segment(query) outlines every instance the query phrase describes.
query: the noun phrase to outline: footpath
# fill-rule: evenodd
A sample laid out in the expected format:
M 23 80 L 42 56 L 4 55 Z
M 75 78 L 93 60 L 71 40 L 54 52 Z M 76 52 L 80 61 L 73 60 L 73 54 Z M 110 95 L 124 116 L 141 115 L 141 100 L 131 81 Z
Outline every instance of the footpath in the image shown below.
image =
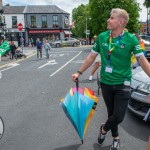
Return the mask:
M 35 54 L 36 54 L 36 47 L 24 47 L 24 49 L 23 54 L 27 56 L 25 57 L 27 58 Z M 5 66 L 3 65 L 8 64 L 12 62 L 15 62 L 16 61 L 15 57 L 13 60 L 9 58 L 11 57 L 8 55 L 6 56 L 2 56 L 1 59 L 0 63 L 0 67 Z M 18 58 L 17 61 L 19 61 L 23 59 L 24 59 L 26 58 L 21 57 L 23 58 Z

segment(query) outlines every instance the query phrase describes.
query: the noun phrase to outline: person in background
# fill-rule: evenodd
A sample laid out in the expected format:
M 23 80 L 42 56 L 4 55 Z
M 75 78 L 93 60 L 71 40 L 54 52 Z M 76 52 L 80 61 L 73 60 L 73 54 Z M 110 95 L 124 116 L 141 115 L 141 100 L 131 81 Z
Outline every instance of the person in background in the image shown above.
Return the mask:
M 139 42 L 134 35 L 124 31 L 124 29 L 128 23 L 129 17 L 128 13 L 123 9 L 115 8 L 111 10 L 110 18 L 107 21 L 107 27 L 108 31 L 100 33 L 90 53 L 85 60 L 85 61 L 80 68 L 76 73 L 72 74 L 72 80 L 77 83 L 77 79 L 82 75 L 84 71 L 90 67 L 94 61 L 97 55 L 100 54 L 101 56 L 101 66 L 100 77 L 101 89 L 104 101 L 107 109 L 108 117 L 104 124 L 101 124 L 99 131 L 98 140 L 98 144 L 101 145 L 104 143 L 106 135 L 110 130 L 111 132 L 113 141 L 111 147 L 110 145 L 110 150 L 118 150 L 120 146 L 120 139 L 118 130 L 118 126 L 123 120 L 125 116 L 126 111 L 130 97 L 130 86 L 132 74 L 131 65 L 131 56 L 132 52 L 133 52 L 139 63 L 148 76 L 150 76 L 150 65 L 143 53 Z
M 49 45 L 48 40 L 45 40 L 44 47 L 46 55 L 46 59 L 49 59 L 49 52 L 51 48 L 50 43 Z
M 91 74 L 89 78 L 89 81 L 92 81 L 93 80 L 93 76 L 94 74 L 101 64 L 100 61 L 100 55 L 97 55 L 96 59 L 95 60 L 94 65 L 92 69 Z
M 135 34 L 135 36 L 139 42 L 144 54 L 145 55 L 146 55 L 145 46 L 144 42 L 138 34 Z M 132 64 L 132 68 L 134 69 L 139 66 L 140 66 L 136 58 L 132 52 L 131 62 Z
M 12 61 L 15 56 L 17 47 L 16 46 L 13 41 L 10 46 L 10 50 L 11 54 L 10 55 L 10 59 L 12 59 Z
M 31 36 L 30 42 L 32 47 L 34 47 L 34 41 L 32 37 Z
M 42 58 L 42 47 L 43 45 L 42 40 L 41 42 L 39 38 L 38 37 L 36 42 L 37 52 L 37 59 L 39 59 L 39 52 L 40 54 L 40 58 Z

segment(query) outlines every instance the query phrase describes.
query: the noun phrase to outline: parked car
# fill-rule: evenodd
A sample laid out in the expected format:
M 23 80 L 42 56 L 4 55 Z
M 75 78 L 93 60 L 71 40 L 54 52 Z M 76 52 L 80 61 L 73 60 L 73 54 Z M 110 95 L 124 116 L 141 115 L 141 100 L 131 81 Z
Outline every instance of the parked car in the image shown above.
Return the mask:
M 64 38 L 66 39 L 54 41 L 52 44 L 52 47 L 57 47 L 70 46 L 76 47 L 76 46 L 80 45 L 80 41 L 74 38 Z
M 148 111 L 150 107 L 150 80 L 149 76 L 145 73 L 141 67 L 137 67 L 136 69 L 133 69 L 133 75 L 131 81 L 131 99 L 129 101 L 128 107 L 130 111 L 134 113 L 136 115 L 142 118 L 142 120 Z M 150 121 L 150 116 L 148 120 Z

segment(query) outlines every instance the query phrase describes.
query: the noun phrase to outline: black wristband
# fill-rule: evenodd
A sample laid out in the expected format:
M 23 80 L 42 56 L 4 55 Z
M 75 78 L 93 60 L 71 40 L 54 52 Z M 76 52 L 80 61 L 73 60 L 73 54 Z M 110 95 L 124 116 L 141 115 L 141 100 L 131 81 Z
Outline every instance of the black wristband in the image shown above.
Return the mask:
M 82 72 L 81 71 L 77 71 L 77 74 L 78 72 L 81 76 L 82 74 Z

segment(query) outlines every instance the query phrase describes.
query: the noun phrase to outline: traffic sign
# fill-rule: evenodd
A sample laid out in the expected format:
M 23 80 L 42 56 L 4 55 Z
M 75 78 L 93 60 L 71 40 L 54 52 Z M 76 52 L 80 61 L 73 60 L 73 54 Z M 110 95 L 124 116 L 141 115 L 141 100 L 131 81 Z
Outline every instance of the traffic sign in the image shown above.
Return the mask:
M 64 22 L 67 26 L 69 23 L 69 22 L 67 18 L 65 18 Z
M 22 23 L 19 23 L 18 26 L 18 30 L 22 31 L 23 27 Z

